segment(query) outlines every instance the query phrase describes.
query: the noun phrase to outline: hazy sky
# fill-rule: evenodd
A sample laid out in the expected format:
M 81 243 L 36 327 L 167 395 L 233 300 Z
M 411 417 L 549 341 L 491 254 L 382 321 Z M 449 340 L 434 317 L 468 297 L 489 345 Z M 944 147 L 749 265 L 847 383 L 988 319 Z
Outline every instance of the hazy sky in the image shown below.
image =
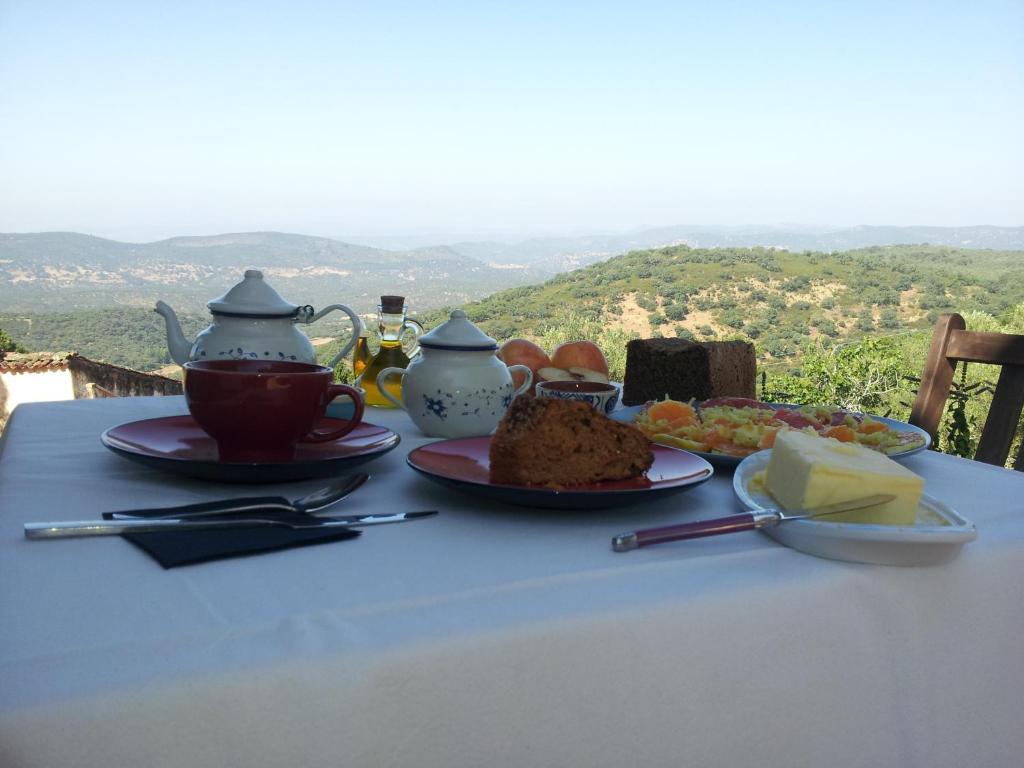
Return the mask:
M 660 224 L 1024 224 L 1024 2 L 884 2 L 558 2 L 387 2 L 249 2 L 0 0 L 0 231 L 74 230 L 127 240 L 258 229 L 329 235 L 455 233 L 470 235 L 604 232 Z

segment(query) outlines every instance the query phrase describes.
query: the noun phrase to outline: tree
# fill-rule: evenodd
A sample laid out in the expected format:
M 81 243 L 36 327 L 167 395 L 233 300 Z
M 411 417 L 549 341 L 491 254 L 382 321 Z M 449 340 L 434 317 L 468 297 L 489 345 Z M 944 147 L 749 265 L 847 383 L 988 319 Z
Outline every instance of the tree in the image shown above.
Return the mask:
M 21 353 L 28 352 L 25 348 L 15 342 L 7 332 L 0 328 L 0 353 L 12 352 Z
M 866 308 L 859 313 L 856 324 L 857 329 L 863 331 L 868 332 L 874 330 L 874 320 L 870 308 Z
M 893 396 L 901 391 L 901 386 L 907 374 L 920 371 L 908 371 L 906 359 L 893 341 L 885 337 L 864 339 L 856 343 L 832 346 L 823 344 L 805 350 L 801 365 L 800 376 L 784 375 L 772 382 L 772 389 L 790 394 L 798 404 L 837 406 L 858 411 L 881 413 L 891 410 Z

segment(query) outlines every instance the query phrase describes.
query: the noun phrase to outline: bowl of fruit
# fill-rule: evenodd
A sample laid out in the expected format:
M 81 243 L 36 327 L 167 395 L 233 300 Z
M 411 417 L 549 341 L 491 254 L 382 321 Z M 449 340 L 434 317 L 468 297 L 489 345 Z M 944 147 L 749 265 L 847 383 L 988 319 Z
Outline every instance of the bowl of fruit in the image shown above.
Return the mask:
M 564 343 L 557 346 L 550 355 L 536 343 L 526 339 L 517 338 L 504 342 L 499 351 L 499 357 L 509 366 L 517 364 L 527 366 L 533 373 L 533 384 L 528 392 L 535 395 L 537 385 L 543 382 L 590 382 L 622 389 L 618 385 L 609 381 L 609 372 L 607 360 L 598 346 L 588 339 Z M 517 387 L 522 381 L 522 374 L 513 371 L 513 381 Z

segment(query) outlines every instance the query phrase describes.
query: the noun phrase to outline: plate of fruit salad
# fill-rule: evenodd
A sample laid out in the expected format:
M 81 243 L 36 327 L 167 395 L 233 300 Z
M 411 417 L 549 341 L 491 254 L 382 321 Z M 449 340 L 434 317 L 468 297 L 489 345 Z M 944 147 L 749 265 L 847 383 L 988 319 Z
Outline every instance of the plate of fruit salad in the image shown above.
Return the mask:
M 690 451 L 721 467 L 735 467 L 745 457 L 772 447 L 776 435 L 780 429 L 796 429 L 845 442 L 855 442 L 898 459 L 917 454 L 930 446 L 931 438 L 927 432 L 913 425 L 885 417 L 870 415 L 835 407 L 811 406 L 763 402 L 747 398 L 722 397 L 699 402 L 684 402 L 667 399 L 619 409 L 612 417 L 639 427 L 654 442 Z

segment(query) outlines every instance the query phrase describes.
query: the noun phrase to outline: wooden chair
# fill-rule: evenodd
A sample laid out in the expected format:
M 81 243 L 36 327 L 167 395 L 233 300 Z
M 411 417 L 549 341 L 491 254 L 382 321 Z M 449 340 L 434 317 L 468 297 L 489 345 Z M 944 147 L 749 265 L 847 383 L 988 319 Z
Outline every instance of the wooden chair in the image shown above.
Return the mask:
M 935 327 L 919 390 L 911 411 L 910 422 L 928 431 L 935 442 L 944 406 L 949 395 L 957 363 L 962 361 L 1000 365 L 1002 369 L 974 460 L 1001 466 L 1005 465 L 1024 404 L 1024 335 L 967 331 L 964 319 L 958 314 L 944 314 L 939 317 Z M 1015 458 L 1014 470 L 1024 470 L 1024 447 Z

